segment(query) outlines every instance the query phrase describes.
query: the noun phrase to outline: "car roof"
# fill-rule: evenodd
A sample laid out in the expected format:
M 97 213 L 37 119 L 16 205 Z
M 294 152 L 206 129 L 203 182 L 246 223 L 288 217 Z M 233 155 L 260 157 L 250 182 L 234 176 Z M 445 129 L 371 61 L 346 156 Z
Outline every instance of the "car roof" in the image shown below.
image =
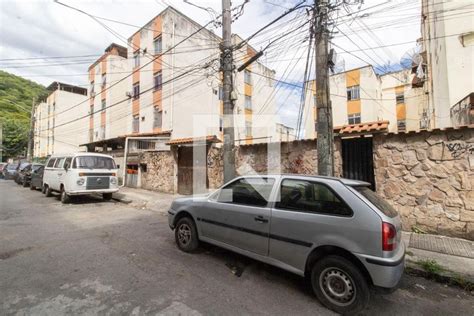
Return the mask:
M 304 179 L 308 180 L 313 179 L 317 179 L 330 180 L 339 181 L 348 186 L 370 186 L 371 184 L 363 181 L 344 178 L 327 176 L 322 176 L 314 174 L 300 174 L 285 173 L 281 174 L 264 174 L 244 175 L 240 176 L 243 177 L 293 177 L 299 179 Z
M 78 153 L 60 154 L 55 154 L 50 157 L 51 158 L 55 158 L 72 157 L 91 156 L 113 158 L 112 156 L 104 154 L 89 152 L 82 152 Z

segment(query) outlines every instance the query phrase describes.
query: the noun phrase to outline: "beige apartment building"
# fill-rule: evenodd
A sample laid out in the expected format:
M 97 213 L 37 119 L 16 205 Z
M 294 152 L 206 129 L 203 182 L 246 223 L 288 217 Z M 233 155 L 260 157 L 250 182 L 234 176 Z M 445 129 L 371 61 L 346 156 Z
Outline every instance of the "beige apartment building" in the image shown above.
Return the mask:
M 133 72 L 131 85 L 129 89 L 132 96 L 130 117 L 122 134 L 142 135 L 159 134 L 168 134 L 172 142 L 184 138 L 193 138 L 207 136 L 215 136 L 222 141 L 222 125 L 223 119 L 222 88 L 219 64 L 221 38 L 205 28 L 194 34 L 201 26 L 172 7 L 168 7 L 129 38 L 128 58 Z M 275 121 L 267 117 L 260 119 L 256 116 L 275 112 L 275 101 L 273 95 L 273 82 L 266 77 L 273 77 L 275 73 L 256 61 L 242 72 L 237 72 L 234 79 L 235 89 L 233 95 L 236 99 L 234 116 L 235 134 L 237 143 L 265 142 L 274 135 L 270 130 L 274 131 Z M 247 44 L 234 54 L 234 59 L 243 63 L 257 52 Z M 242 39 L 234 34 L 233 44 L 241 43 Z
M 390 132 L 407 131 L 415 131 L 427 128 L 426 122 L 427 100 L 422 88 L 413 83 L 414 70 L 408 69 L 383 75 L 377 75 L 371 65 L 335 74 L 330 76 L 330 98 L 332 106 L 333 126 L 339 129 L 344 126 L 356 129 L 370 123 L 378 123 L 383 125 L 383 129 Z M 304 138 L 315 138 L 317 129 L 316 85 L 315 80 L 308 82 L 303 119 L 303 123 L 305 133 Z
M 429 96 L 429 127 L 438 128 L 474 124 L 474 35 L 474 2 L 470 0 L 444 1 L 422 0 L 422 22 L 421 26 L 422 36 L 422 50 L 423 62 L 427 64 L 426 77 L 424 88 Z
M 83 106 L 88 109 L 89 117 L 87 124 L 84 119 L 83 129 L 87 128 L 85 132 L 88 136 L 87 140 L 82 143 L 97 143 L 108 139 L 117 137 L 126 133 L 124 126 L 126 126 L 131 113 L 130 106 L 131 102 L 127 92 L 132 80 L 126 75 L 129 75 L 129 63 L 127 59 L 127 48 L 113 43 L 105 49 L 104 54 L 88 68 L 89 78 L 89 102 Z
M 84 120 L 79 118 L 87 116 L 87 108 L 83 106 L 87 101 L 87 89 L 85 88 L 58 82 L 53 82 L 47 88 L 50 92 L 45 100 L 36 105 L 34 113 L 34 157 L 39 158 L 44 158 L 50 155 L 58 153 L 70 153 L 80 151 L 80 145 L 87 141 L 87 131 L 83 129 L 84 124 Z

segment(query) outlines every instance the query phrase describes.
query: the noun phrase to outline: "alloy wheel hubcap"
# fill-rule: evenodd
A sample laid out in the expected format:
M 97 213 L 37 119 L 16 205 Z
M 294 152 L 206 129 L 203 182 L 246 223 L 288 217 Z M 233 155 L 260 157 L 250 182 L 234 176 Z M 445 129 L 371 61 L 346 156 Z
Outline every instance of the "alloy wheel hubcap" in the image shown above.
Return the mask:
M 337 268 L 332 267 L 330 268 L 326 268 L 320 275 L 319 281 L 322 291 L 326 298 L 336 305 L 341 306 L 346 306 L 351 304 L 354 300 L 356 296 L 356 290 L 352 278 L 343 271 Z
M 178 229 L 178 239 L 180 243 L 184 246 L 186 246 L 191 240 L 191 229 L 189 226 L 189 225 L 183 223 L 183 224 L 180 225 Z

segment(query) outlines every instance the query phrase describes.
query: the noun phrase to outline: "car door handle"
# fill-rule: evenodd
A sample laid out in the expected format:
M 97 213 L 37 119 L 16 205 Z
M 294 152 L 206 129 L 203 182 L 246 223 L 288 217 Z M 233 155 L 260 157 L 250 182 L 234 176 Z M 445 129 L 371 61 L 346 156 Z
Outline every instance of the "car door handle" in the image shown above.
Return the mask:
M 267 223 L 268 221 L 268 219 L 266 219 L 261 216 L 258 216 L 254 218 L 255 221 L 261 223 Z

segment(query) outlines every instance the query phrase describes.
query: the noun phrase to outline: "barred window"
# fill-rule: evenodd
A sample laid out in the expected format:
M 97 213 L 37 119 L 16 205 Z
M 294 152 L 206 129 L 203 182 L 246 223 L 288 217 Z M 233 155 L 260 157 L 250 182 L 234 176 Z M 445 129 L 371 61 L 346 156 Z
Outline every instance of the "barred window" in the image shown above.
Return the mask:
M 347 88 L 347 100 L 356 100 L 360 99 L 360 89 L 359 85 L 355 85 L 357 86 L 352 86 Z

